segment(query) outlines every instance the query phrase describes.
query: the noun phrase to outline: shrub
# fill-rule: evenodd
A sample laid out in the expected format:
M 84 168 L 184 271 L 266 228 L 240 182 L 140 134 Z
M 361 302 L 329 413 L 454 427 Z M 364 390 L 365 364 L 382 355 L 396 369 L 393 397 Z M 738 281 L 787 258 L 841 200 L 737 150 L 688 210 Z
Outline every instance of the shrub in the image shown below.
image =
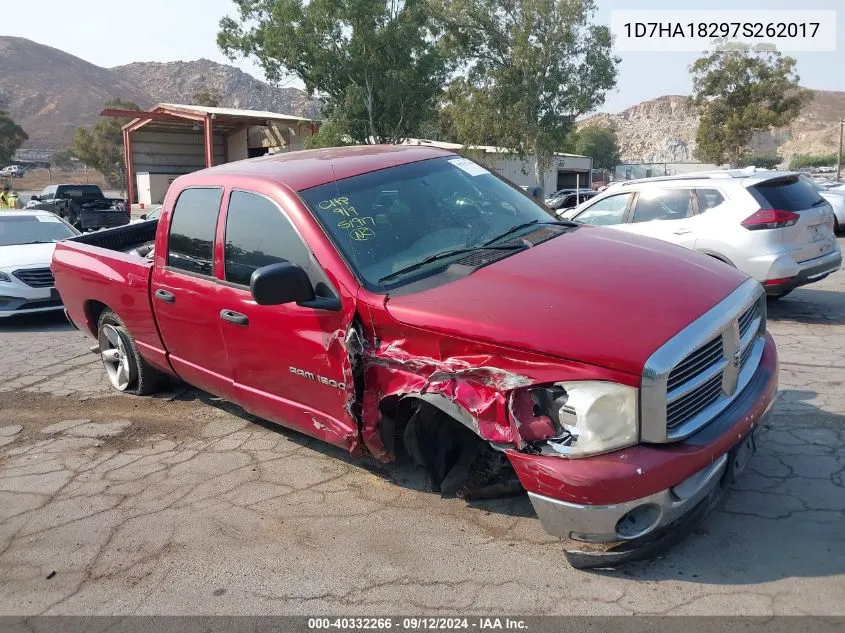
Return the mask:
M 782 158 L 775 153 L 751 153 L 744 156 L 739 160 L 738 165 L 739 168 L 753 166 L 768 169 L 774 169 L 782 162 Z
M 791 161 L 789 167 L 792 170 L 807 168 L 835 166 L 837 161 L 837 157 L 835 152 L 827 154 L 811 154 L 794 156 Z

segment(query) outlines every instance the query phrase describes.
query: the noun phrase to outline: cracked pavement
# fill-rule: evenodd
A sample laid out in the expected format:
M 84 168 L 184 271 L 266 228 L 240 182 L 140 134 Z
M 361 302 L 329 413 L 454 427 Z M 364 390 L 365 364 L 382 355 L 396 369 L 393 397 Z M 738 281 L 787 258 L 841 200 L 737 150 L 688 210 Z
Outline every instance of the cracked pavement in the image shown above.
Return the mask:
M 587 573 L 566 566 L 562 543 L 544 533 L 526 497 L 471 504 L 421 491 L 424 478 L 412 468 L 352 460 L 340 450 L 256 419 L 209 395 L 186 389 L 147 398 L 113 395 L 97 357 L 88 351 L 93 342 L 64 324 L 62 317 L 29 317 L 0 324 L 0 614 L 395 614 L 400 613 L 487 614 L 845 614 L 845 271 L 823 281 L 769 305 L 769 325 L 780 350 L 780 394 L 758 440 L 758 452 L 733 490 L 696 531 L 660 558 L 611 571 Z

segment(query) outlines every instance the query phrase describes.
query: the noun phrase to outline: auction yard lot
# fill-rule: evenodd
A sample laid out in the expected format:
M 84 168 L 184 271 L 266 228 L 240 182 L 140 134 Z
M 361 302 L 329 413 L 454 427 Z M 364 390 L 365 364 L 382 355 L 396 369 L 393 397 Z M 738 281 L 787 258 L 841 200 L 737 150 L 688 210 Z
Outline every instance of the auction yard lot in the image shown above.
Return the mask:
M 253 418 L 227 403 L 195 390 L 177 387 L 154 398 L 120 397 L 113 394 L 89 339 L 66 324 L 62 316 L 0 320 L 0 614 L 238 614 L 242 613 L 351 614 L 443 613 L 589 614 L 845 614 L 845 302 L 845 272 L 841 272 L 769 306 L 769 327 L 780 349 L 780 395 L 760 434 L 758 452 L 737 486 L 701 527 L 660 558 L 611 571 L 588 573 L 568 568 L 561 543 L 543 532 L 526 497 L 471 504 L 422 492 L 423 478 L 413 468 L 355 461 L 330 446 Z

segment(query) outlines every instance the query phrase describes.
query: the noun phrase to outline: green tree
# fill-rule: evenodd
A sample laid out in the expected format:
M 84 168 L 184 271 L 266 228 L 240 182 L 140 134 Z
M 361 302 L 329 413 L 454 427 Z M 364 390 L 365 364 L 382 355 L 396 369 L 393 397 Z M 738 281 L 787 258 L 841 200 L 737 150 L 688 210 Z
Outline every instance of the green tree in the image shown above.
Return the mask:
M 597 169 L 613 169 L 620 163 L 619 145 L 616 133 L 610 129 L 598 126 L 585 126 L 577 132 L 575 140 L 575 153 L 593 157 L 593 167 Z
M 219 107 L 221 100 L 221 96 L 219 90 L 212 88 L 204 88 L 199 90 L 192 95 L 192 102 L 196 105 L 211 107 Z
M 85 128 L 78 128 L 75 132 L 69 152 L 88 166 L 101 172 L 110 186 L 126 187 L 122 126 L 128 123 L 132 119 L 125 119 L 110 117 L 102 117 L 95 125 Z M 106 102 L 104 107 L 114 109 L 137 110 L 138 106 L 133 102 L 116 98 Z
M 796 72 L 796 60 L 772 50 L 719 46 L 698 59 L 690 68 L 694 85 L 693 104 L 697 107 L 700 119 L 697 135 L 697 157 L 702 161 L 717 164 L 729 163 L 735 167 L 746 152 L 754 133 L 788 125 L 794 120 L 813 94 L 799 87 L 799 77 Z
M 458 57 L 466 60 L 459 78 L 453 83 L 447 108 L 457 140 L 467 143 L 490 142 L 513 149 L 521 155 L 533 157 L 536 182 L 540 184 L 554 152 L 564 148 L 576 118 L 593 110 L 604 102 L 606 92 L 615 85 L 619 59 L 611 53 L 611 36 L 608 27 L 594 24 L 595 3 L 591 0 L 440 0 L 448 35 L 443 41 Z
M 324 100 L 323 113 L 330 123 L 316 136 L 362 143 L 399 142 L 417 132 L 421 124 L 431 118 L 436 101 L 447 78 L 449 64 L 436 42 L 439 32 L 428 0 L 253 0 L 234 0 L 239 8 L 237 19 L 227 17 L 221 20 L 218 44 L 232 59 L 237 54 L 256 57 L 270 81 L 278 81 L 287 76 L 295 76 L 302 80 L 310 94 L 317 94 Z M 324 142 L 317 137 L 313 143 Z
M 7 112 L 0 110 L 0 167 L 6 166 L 12 162 L 15 153 L 25 141 L 29 138 L 25 131 L 16 123 L 12 119 Z

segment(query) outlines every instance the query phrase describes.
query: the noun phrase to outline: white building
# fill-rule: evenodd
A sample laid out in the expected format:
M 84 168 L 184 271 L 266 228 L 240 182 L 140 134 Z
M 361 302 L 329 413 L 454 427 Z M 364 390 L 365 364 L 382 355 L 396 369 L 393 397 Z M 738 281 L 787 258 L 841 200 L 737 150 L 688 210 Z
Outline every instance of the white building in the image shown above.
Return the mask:
M 458 152 L 473 159 L 516 184 L 522 186 L 535 186 L 533 159 L 531 157 L 521 158 L 515 153 L 507 149 L 491 146 L 476 145 L 466 146 L 459 144 L 421 139 L 406 139 L 405 144 L 437 147 Z M 550 166 L 543 177 L 543 187 L 547 194 L 566 188 L 590 188 L 592 180 L 592 157 L 560 153 L 553 156 Z

